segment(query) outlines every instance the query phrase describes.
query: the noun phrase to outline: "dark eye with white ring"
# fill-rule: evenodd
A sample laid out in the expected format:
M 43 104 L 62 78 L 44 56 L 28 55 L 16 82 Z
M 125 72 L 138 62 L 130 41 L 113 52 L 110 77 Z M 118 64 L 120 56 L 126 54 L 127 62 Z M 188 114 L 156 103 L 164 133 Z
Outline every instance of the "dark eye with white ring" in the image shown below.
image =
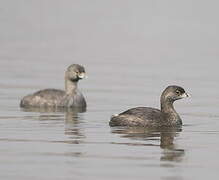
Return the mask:
M 179 95 L 182 93 L 178 90 L 176 90 L 176 94 Z

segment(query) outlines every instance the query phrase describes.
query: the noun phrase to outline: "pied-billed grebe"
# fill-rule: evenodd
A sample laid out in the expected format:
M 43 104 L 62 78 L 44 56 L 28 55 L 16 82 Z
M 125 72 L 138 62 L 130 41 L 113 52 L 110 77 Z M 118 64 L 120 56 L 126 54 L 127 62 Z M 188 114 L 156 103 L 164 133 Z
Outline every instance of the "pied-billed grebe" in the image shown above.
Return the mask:
M 174 101 L 177 100 L 184 98 L 189 96 L 182 87 L 177 86 L 173 85 L 174 86 L 168 86 L 163 92 L 160 99 L 161 106 L 161 110 L 153 108 L 147 107 L 139 107 L 130 109 L 117 115 L 112 116 L 110 122 L 109 121 L 110 126 L 124 126 L 153 127 L 157 128 L 158 127 L 177 127 L 182 125 L 182 121 L 178 114 L 175 110 L 173 106 Z
M 21 101 L 20 104 L 21 107 L 86 107 L 86 103 L 85 99 L 82 94 L 77 88 L 77 84 L 79 80 L 84 78 L 85 76 L 85 70 L 83 66 L 76 64 L 71 64 L 67 69 L 65 73 L 65 91 L 61 90 L 53 89 L 49 89 L 41 90 L 33 94 L 25 96 Z

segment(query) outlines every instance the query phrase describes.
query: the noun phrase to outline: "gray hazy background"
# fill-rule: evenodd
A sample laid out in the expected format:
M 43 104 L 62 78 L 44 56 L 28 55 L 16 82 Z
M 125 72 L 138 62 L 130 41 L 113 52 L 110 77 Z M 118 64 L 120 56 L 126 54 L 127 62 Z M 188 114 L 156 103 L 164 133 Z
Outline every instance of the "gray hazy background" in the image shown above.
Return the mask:
M 218 143 L 219 127 L 218 119 L 219 95 L 218 90 L 219 40 L 218 1 L 186 0 L 76 0 L 0 0 L 0 137 L 1 179 L 44 179 L 49 180 L 72 179 L 151 179 L 174 180 L 218 178 L 218 158 L 219 147 Z M 160 147 L 160 136 L 156 133 L 128 132 L 128 134 L 109 127 L 108 122 L 111 115 L 136 106 L 148 106 L 159 107 L 159 97 L 163 89 L 170 84 L 182 85 L 192 95 L 190 99 L 177 102 L 176 107 L 182 118 L 185 125 L 175 138 L 174 146 L 166 148 Z M 64 88 L 64 70 L 72 63 L 84 64 L 89 78 L 80 82 L 79 86 L 88 101 L 88 112 L 76 114 L 56 112 L 27 112 L 19 109 L 19 101 L 25 95 L 44 88 Z
M 100 64 L 105 62 L 115 62 L 121 59 L 126 63 L 134 64 L 148 62 L 149 64 L 153 63 L 158 65 L 164 61 L 179 68 L 180 65 L 185 64 L 188 69 L 197 68 L 203 68 L 203 61 L 213 62 L 217 60 L 218 52 L 218 39 L 217 32 L 219 24 L 218 17 L 218 6 L 217 1 L 213 1 L 187 0 L 183 1 L 173 0 L 163 1 L 125 0 L 107 1 L 101 0 L 85 1 L 59 1 L 55 0 L 35 1 L 33 0 L 5 1 L 0 0 L 1 7 L 0 11 L 1 23 L 1 55 L 3 59 L 22 61 L 34 59 L 66 62 L 68 60 L 86 63 L 91 62 Z M 197 63 L 195 67 L 190 67 L 189 62 L 196 61 Z

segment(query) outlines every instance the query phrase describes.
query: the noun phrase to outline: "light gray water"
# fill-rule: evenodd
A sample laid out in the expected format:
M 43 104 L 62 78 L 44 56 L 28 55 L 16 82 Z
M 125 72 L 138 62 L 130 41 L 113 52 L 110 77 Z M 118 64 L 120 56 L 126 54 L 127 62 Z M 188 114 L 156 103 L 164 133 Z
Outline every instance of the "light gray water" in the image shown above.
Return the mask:
M 218 74 L 219 60 L 219 20 L 218 1 L 183 0 L 152 1 L 136 0 L 85 0 L 79 1 L 71 0 L 0 0 L 0 170 L 0 179 L 9 180 L 15 179 L 24 180 L 109 180 L 147 179 L 154 180 L 172 180 L 217 179 L 219 175 L 218 169 L 219 165 L 218 155 L 219 151 L 219 78 Z M 142 129 L 132 129 L 110 128 L 108 124 L 111 115 L 135 106 L 149 106 L 159 108 L 159 97 L 164 88 L 172 84 L 183 86 L 192 97 L 175 103 L 176 108 L 182 118 L 184 125 L 181 131 L 164 130 L 164 132 L 149 132 Z M 87 111 L 83 113 L 69 112 L 48 112 L 26 111 L 19 108 L 19 101 L 23 96 L 43 88 L 64 88 L 64 71 L 71 63 L 78 63 L 85 66 L 88 78 L 80 82 L 79 86 L 87 100 L 88 106 Z

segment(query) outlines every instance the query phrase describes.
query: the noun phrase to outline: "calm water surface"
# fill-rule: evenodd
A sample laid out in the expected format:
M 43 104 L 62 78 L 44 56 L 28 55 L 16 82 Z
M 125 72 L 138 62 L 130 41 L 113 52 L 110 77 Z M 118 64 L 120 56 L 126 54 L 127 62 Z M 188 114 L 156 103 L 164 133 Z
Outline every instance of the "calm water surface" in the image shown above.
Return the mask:
M 17 179 L 22 180 L 37 179 L 41 180 L 100 179 L 133 179 L 170 180 L 217 179 L 219 175 L 218 171 L 219 163 L 218 157 L 219 149 L 219 86 L 218 65 L 219 67 L 218 7 L 217 1 L 185 1 L 181 2 L 163 1 L 114 1 L 49 1 L 0 1 L 1 7 L 0 16 L 1 20 L 0 39 L 0 163 L 1 170 L 0 178 L 6 180 Z M 152 131 L 136 128 L 110 128 L 108 124 L 111 115 L 135 106 L 150 106 L 159 108 L 159 98 L 163 89 L 170 84 L 182 85 L 192 97 L 175 103 L 176 108 L 183 120 L 184 125 L 181 130 L 171 129 L 164 129 L 160 131 Z M 88 106 L 86 112 L 66 111 L 51 111 L 32 109 L 20 109 L 19 104 L 20 99 L 25 95 L 44 88 L 64 88 L 64 72 L 67 66 L 73 63 L 79 63 L 85 66 L 88 75 L 87 79 L 80 81 L 79 86 L 87 100 Z

